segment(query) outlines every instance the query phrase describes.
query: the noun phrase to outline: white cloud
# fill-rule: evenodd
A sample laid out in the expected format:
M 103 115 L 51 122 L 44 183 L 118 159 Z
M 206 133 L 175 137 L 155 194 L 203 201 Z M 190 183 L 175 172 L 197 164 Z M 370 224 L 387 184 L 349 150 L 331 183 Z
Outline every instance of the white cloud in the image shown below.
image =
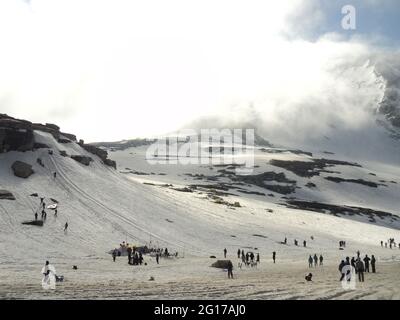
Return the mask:
M 305 109 L 315 112 L 309 105 L 309 101 L 328 103 L 333 94 L 340 94 L 339 102 L 350 97 L 344 87 L 352 81 L 338 74 L 337 65 L 344 72 L 354 62 L 361 75 L 372 81 L 369 68 L 362 69 L 371 47 L 363 41 L 344 43 L 332 35 L 314 43 L 300 38 L 325 20 L 318 1 L 295 0 L 267 1 L 153 1 L 82 1 L 32 0 L 27 4 L 22 1 L 3 0 L 0 4 L 0 106 L 2 112 L 36 121 L 58 122 L 63 128 L 89 140 L 112 140 L 173 130 L 196 118 L 212 114 L 220 114 L 234 104 L 240 106 L 255 102 L 256 111 L 271 123 L 282 123 L 290 118 L 299 117 Z M 324 92 L 336 87 L 329 95 Z

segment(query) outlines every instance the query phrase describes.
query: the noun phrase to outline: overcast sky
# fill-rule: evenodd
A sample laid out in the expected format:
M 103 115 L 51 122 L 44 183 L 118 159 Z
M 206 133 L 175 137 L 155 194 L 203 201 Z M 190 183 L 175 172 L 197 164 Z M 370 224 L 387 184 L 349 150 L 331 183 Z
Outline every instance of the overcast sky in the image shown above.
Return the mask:
M 360 77 L 368 85 L 356 100 L 368 105 L 381 99 L 381 88 L 374 74 L 373 59 L 384 54 L 397 54 L 400 40 L 400 3 L 396 0 L 292 0 L 264 1 L 206 0 L 198 1 L 184 0 L 110 1 L 92 0 L 0 0 L 0 112 L 37 122 L 52 122 L 88 141 L 110 141 L 164 133 L 177 129 L 200 117 L 209 116 L 245 118 L 250 115 L 243 106 L 255 108 L 255 114 L 277 122 L 284 117 L 295 118 L 304 107 L 304 103 L 325 95 L 321 105 L 328 104 L 329 97 L 341 97 L 340 104 L 347 113 L 347 99 L 353 99 L 346 88 Z M 357 10 L 357 29 L 352 32 L 341 29 L 342 6 L 346 4 L 353 4 Z M 334 86 L 334 91 L 326 93 Z

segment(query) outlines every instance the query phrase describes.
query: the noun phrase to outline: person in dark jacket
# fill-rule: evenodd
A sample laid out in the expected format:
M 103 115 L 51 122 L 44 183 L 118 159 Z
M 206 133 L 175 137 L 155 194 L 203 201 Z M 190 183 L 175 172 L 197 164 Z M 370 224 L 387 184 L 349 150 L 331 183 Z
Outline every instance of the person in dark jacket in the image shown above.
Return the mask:
M 228 264 L 227 268 L 228 270 L 228 278 L 233 279 L 233 265 L 231 261 L 229 261 Z
M 314 267 L 313 266 L 313 259 L 311 255 L 310 255 L 308 259 L 309 267 L 310 268 Z
M 357 259 L 356 264 L 356 270 L 358 274 L 359 282 L 364 282 L 364 270 L 365 272 L 364 263 L 360 260 L 362 259 Z
M 156 261 L 158 265 L 159 263 L 159 255 L 157 252 L 156 257 Z
M 375 255 L 372 255 L 371 260 L 372 273 L 376 273 L 376 260 L 374 256 Z
M 303 247 L 306 247 L 306 241 L 304 239 L 303 243 Z
M 363 260 L 365 265 L 365 272 L 368 272 L 369 274 L 369 268 L 370 260 L 371 260 L 368 256 L 367 254 Z
M 237 253 L 238 259 L 240 259 L 241 253 L 240 249 L 238 249 Z
M 35 215 L 35 219 L 36 221 L 38 217 L 38 213 L 36 211 Z
M 222 251 L 224 251 L 224 258 L 226 258 L 227 253 L 227 249 L 226 248 Z
M 319 265 L 322 266 L 323 264 L 323 258 L 322 253 L 319 258 Z
M 128 264 L 131 264 L 132 252 L 132 248 L 130 247 L 127 248 L 128 258 Z
M 260 263 L 260 257 L 259 253 L 257 253 L 256 262 L 259 263 Z
M 117 253 L 117 249 L 114 249 L 112 253 L 113 262 L 117 261 L 116 260 Z
M 276 252 L 274 251 L 272 256 L 273 260 L 274 265 L 276 261 Z

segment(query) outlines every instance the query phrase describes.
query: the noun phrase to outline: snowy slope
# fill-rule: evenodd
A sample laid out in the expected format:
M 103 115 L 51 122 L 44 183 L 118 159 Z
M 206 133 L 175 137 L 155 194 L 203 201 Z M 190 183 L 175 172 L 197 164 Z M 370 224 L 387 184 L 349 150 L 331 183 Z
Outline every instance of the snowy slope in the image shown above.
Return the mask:
M 340 205 L 352 205 L 390 212 L 397 216 L 396 203 L 400 179 L 398 168 L 392 165 L 370 161 L 360 162 L 361 167 L 337 166 L 326 168 L 341 174 L 324 173 L 310 178 L 300 177 L 289 170 L 271 165 L 271 159 L 285 160 L 310 161 L 324 157 L 351 161 L 345 157 L 323 153 L 310 155 L 276 148 L 257 148 L 255 174 L 271 171 L 282 173 L 290 180 L 296 181 L 297 188 L 293 194 L 283 195 L 246 182 L 238 188 L 232 188 L 232 180 L 230 176 L 217 177 L 225 167 L 214 167 L 210 165 L 149 165 L 146 159 L 147 145 L 109 153 L 111 158 L 118 161 L 118 170 L 105 166 L 100 159 L 84 150 L 76 143 L 59 144 L 49 133 L 35 131 L 35 140 L 48 145 L 54 151 L 51 156 L 46 148 L 30 152 L 10 152 L 0 154 L 0 187 L 13 193 L 17 200 L 0 200 L 0 294 L 5 297 L 41 297 L 39 271 L 44 260 L 49 258 L 68 279 L 60 297 L 73 297 L 69 291 L 81 282 L 96 286 L 105 281 L 115 281 L 116 277 L 127 277 L 142 282 L 155 275 L 161 281 L 187 281 L 195 286 L 190 290 L 210 285 L 202 282 L 203 277 L 219 278 L 220 270 L 209 268 L 211 255 L 221 256 L 222 249 L 226 247 L 231 257 L 239 249 L 256 251 L 264 258 L 276 250 L 280 261 L 290 261 L 297 265 L 296 273 L 302 274 L 302 263 L 310 254 L 323 253 L 332 268 L 343 255 L 353 255 L 358 250 L 375 254 L 380 262 L 400 260 L 400 251 L 380 248 L 380 240 L 400 239 L 399 223 L 386 218 L 371 223 L 367 217 L 339 215 L 288 208 L 285 202 L 291 198 L 313 200 Z M 150 256 L 145 258 L 148 265 L 133 273 L 127 263 L 112 265 L 108 251 L 123 241 L 139 245 L 145 244 L 158 247 L 168 247 L 171 252 L 177 251 L 182 259 L 166 262 L 159 267 Z M 52 197 L 59 202 L 58 218 L 48 210 L 48 217 L 43 227 L 23 225 L 23 221 L 32 220 L 40 199 L 31 196 L 34 192 L 46 198 L 45 202 L 50 205 Z M 385 180 L 387 185 L 376 188 L 350 183 L 336 183 L 324 179 L 329 174 L 353 179 L 362 178 L 377 182 Z M 17 159 L 33 165 L 35 173 L 26 180 L 13 176 L 10 166 Z M 200 188 L 191 192 L 182 192 L 181 188 L 197 184 L 214 184 L 225 183 L 229 188 L 221 193 Z M 58 151 L 65 151 L 69 155 L 87 155 L 95 160 L 87 167 L 68 157 L 61 156 Z M 348 245 L 344 252 L 338 250 L 338 240 L 345 240 Z M 73 264 L 78 264 L 82 270 L 78 273 L 68 272 Z M 79 290 L 81 297 L 93 297 L 83 287 Z M 256 277 L 252 272 L 243 270 L 242 277 Z M 40 156 L 44 164 L 44 169 L 35 162 Z M 311 181 L 317 186 L 311 189 L 304 186 Z M 69 225 L 68 233 L 62 232 L 66 221 Z M 99 291 L 92 292 L 99 298 L 105 295 Z M 287 245 L 280 244 L 286 236 L 289 240 Z M 293 245 L 294 238 L 300 242 L 298 247 Z M 238 201 L 241 207 L 229 206 Z M 307 240 L 307 248 L 302 247 L 303 240 Z M 164 293 L 151 293 L 162 298 Z M 25 283 L 20 279 L 21 271 L 24 276 Z M 320 295 L 329 295 L 325 290 Z M 114 296 L 125 296 L 119 292 Z M 245 294 L 237 292 L 237 297 Z M 214 199 L 223 199 L 219 203 Z

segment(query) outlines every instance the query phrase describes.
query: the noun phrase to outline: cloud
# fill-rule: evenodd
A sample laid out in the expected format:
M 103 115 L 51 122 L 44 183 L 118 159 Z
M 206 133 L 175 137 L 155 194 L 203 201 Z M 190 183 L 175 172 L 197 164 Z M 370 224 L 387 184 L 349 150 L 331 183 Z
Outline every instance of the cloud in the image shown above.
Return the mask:
M 59 123 L 64 130 L 73 132 L 89 140 L 114 140 L 161 133 L 174 130 L 196 119 L 213 116 L 251 120 L 257 119 L 271 134 L 279 129 L 290 138 L 290 127 L 299 131 L 298 137 L 305 136 L 316 126 L 322 132 L 330 131 L 330 123 L 336 122 L 344 126 L 353 125 L 349 120 L 356 117 L 355 125 L 364 125 L 367 121 L 365 110 L 371 111 L 382 95 L 381 80 L 374 72 L 373 52 L 378 51 L 376 45 L 363 38 L 344 40 L 342 36 L 335 33 L 310 39 L 318 28 L 328 22 L 324 1 L 309 0 L 255 1 L 153 1 L 93 1 L 31 0 L 28 6 L 24 1 L 3 0 L 0 4 L 0 42 L 3 49 L 0 53 L 0 111 L 35 121 Z M 355 111 L 354 104 L 363 105 Z M 357 87 L 359 77 L 363 83 Z

